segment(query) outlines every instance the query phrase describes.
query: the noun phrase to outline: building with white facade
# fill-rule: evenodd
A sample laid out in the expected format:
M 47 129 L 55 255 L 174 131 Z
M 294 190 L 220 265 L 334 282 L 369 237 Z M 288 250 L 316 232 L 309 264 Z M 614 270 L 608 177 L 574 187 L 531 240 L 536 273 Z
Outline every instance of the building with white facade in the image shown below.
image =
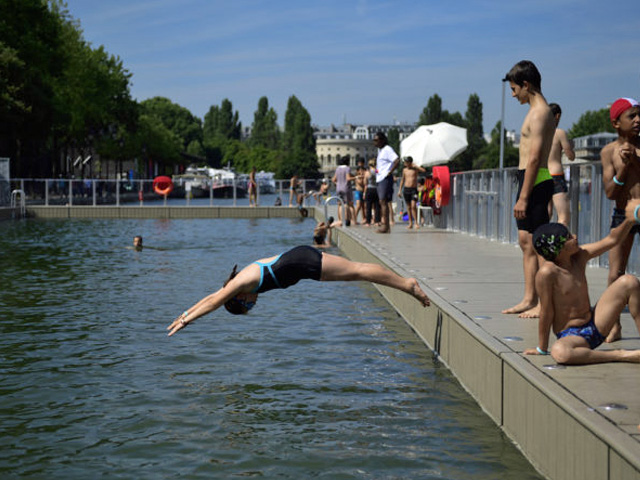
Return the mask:
M 417 124 L 383 125 L 362 125 L 358 126 L 347 124 L 341 126 L 317 127 L 314 136 L 316 140 L 316 153 L 322 174 L 330 174 L 337 168 L 339 159 L 346 155 L 350 155 L 351 166 L 355 166 L 359 159 L 366 160 L 377 157 L 377 149 L 373 144 L 373 138 L 376 132 L 384 132 L 388 137 L 390 129 L 398 129 L 400 141 L 409 135 L 417 128 Z

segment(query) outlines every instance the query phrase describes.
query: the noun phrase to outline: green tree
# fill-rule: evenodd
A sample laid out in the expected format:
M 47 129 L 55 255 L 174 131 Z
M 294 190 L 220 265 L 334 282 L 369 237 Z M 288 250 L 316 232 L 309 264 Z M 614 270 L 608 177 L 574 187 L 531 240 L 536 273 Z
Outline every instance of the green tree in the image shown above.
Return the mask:
M 276 175 L 281 178 L 287 178 L 296 174 L 305 178 L 319 178 L 319 165 L 317 160 L 315 139 L 311 122 L 311 117 L 309 113 L 295 96 L 291 96 L 288 101 L 287 109 L 285 115 L 285 128 L 283 138 L 283 148 L 284 154 L 282 160 L 276 171 Z
M 433 95 L 433 96 L 429 98 L 427 104 L 423 110 L 419 118 L 419 125 L 430 125 L 441 122 L 442 116 L 442 100 L 437 93 Z
M 479 169 L 492 169 L 499 168 L 500 150 L 500 121 L 498 121 L 493 129 L 491 133 L 491 141 L 474 161 L 473 167 Z M 504 152 L 503 167 L 517 166 L 519 162 L 519 151 L 506 136 L 505 130 L 504 145 Z
M 240 140 L 242 127 L 239 121 L 239 115 L 237 111 L 234 113 L 231 101 L 225 98 L 219 107 L 215 105 L 211 106 L 204 119 L 203 133 L 205 142 L 210 142 L 214 140 Z
M 202 123 L 200 119 L 196 117 L 186 108 L 174 103 L 167 98 L 161 97 L 154 97 L 141 102 L 143 112 L 158 119 L 166 128 L 174 133 L 180 139 L 183 152 L 194 142 L 201 144 L 203 139 Z
M 461 171 L 465 171 L 473 168 L 474 161 L 486 147 L 486 142 L 484 138 L 483 125 L 483 105 L 477 94 L 471 94 L 468 100 L 464 121 L 464 126 L 467 130 L 467 137 L 468 147 L 460 156 L 453 161 L 451 166 L 452 170 Z
M 270 108 L 267 97 L 263 96 L 259 100 L 257 109 L 254 114 L 254 121 L 252 125 L 251 138 L 251 145 L 255 147 L 263 147 L 267 149 L 275 150 L 279 148 L 280 144 L 280 132 L 277 123 L 277 114 L 273 108 Z
M 136 150 L 140 151 L 143 159 L 157 162 L 161 167 L 161 171 L 168 174 L 172 173 L 172 166 L 180 162 L 181 160 L 180 152 L 183 151 L 183 142 L 176 132 L 169 129 L 157 116 L 146 113 L 141 113 L 139 120 L 139 127 L 138 134 L 135 139 L 136 143 Z
M 66 166 L 57 164 L 67 148 L 81 153 L 108 143 L 105 139 L 122 130 L 121 125 L 131 127 L 136 118 L 135 102 L 131 100 L 129 92 L 130 75 L 117 57 L 108 54 L 103 47 L 92 49 L 84 40 L 78 24 L 69 14 L 64 3 L 57 0 L 3 0 L 0 4 L 0 122 L 5 128 L 0 129 L 0 155 L 12 157 L 12 166 L 17 176 L 37 176 L 61 173 Z
M 65 65 L 61 33 L 62 23 L 59 16 L 50 10 L 45 2 L 38 0 L 1 0 L 0 5 L 0 78 L 0 102 L 0 156 L 12 157 L 12 171 L 15 176 L 38 176 L 50 169 L 51 156 L 47 153 L 54 112 L 54 90 L 55 78 L 60 75 Z
M 615 130 L 611 124 L 609 114 L 609 110 L 605 108 L 597 111 L 588 111 L 581 115 L 577 122 L 572 126 L 568 133 L 570 138 L 574 138 L 602 132 L 608 132 L 615 133 Z
M 203 132 L 204 146 L 206 156 L 209 163 L 214 166 L 220 166 L 226 154 L 227 145 L 233 140 L 240 141 L 242 127 L 239 121 L 239 115 L 237 111 L 234 114 L 232 103 L 228 99 L 224 99 L 220 106 L 212 105 L 204 118 Z

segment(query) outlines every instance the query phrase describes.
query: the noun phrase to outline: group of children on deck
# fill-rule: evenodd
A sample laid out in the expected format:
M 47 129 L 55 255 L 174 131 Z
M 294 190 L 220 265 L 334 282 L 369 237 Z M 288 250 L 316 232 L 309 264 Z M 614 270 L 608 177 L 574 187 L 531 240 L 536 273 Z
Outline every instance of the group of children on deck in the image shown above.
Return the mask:
M 634 276 L 625 274 L 626 265 L 635 235 L 640 229 L 640 161 L 640 105 L 631 98 L 619 98 L 610 107 L 610 120 L 619 137 L 601 151 L 606 196 L 616 202 L 610 233 L 600 241 L 581 246 L 567 228 L 569 218 L 565 179 L 551 171 L 551 162 L 557 163 L 564 149 L 572 161 L 573 154 L 565 133 L 557 128 L 560 113 L 547 103 L 541 91 L 541 75 L 531 61 L 521 61 L 510 70 L 504 80 L 509 82 L 513 97 L 529 107 L 521 132 L 518 190 L 514 212 L 518 228 L 518 237 L 523 256 L 525 292 L 521 302 L 502 313 L 518 314 L 522 317 L 539 317 L 538 345 L 523 352 L 529 355 L 551 355 L 560 364 L 583 364 L 616 361 L 640 362 L 640 351 L 608 350 L 594 350 L 604 342 L 612 342 L 621 338 L 619 318 L 626 305 L 640 332 L 640 281 Z M 586 275 L 587 261 L 608 251 L 610 260 L 609 285 L 595 306 L 590 303 Z M 557 205 L 559 223 L 550 223 L 549 206 L 556 194 L 565 192 Z M 558 338 L 549 350 L 551 330 Z

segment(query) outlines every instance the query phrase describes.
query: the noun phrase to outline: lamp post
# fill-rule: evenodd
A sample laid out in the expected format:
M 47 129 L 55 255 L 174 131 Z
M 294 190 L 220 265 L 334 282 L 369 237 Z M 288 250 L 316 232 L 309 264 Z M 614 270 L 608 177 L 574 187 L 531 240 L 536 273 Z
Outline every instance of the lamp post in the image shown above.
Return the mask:
M 504 164 L 504 128 L 505 106 L 505 78 L 502 81 L 502 102 L 501 111 L 500 134 L 500 146 L 499 163 L 499 167 L 502 171 Z

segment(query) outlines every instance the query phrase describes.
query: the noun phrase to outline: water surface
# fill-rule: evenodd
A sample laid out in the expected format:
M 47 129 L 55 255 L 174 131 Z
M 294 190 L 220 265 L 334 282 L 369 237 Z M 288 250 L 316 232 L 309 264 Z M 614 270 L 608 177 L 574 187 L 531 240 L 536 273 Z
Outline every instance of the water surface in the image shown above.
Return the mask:
M 172 338 L 167 338 L 165 327 L 188 306 L 220 287 L 235 262 L 240 266 L 310 240 L 313 222 L 287 219 L 247 220 L 34 220 L 0 223 L 0 475 L 4 478 L 204 478 L 451 479 L 525 479 L 542 478 L 369 284 L 301 282 L 290 290 L 265 293 L 249 316 L 237 317 L 220 310 L 202 318 Z M 146 247 L 141 253 L 127 248 L 136 234 L 143 235 Z

